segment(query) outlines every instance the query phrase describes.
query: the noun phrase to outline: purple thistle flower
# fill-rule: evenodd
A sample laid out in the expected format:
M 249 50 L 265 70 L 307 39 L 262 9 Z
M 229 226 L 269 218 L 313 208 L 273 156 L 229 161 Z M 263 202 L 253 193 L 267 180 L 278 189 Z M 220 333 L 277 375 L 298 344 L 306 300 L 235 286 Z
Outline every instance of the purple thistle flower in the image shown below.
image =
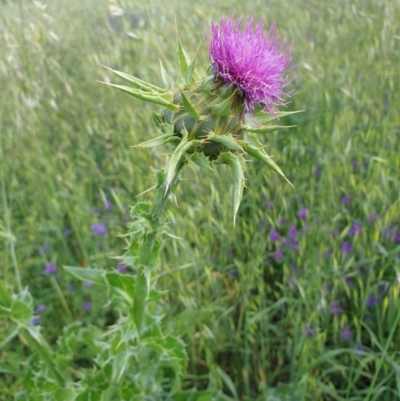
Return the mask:
M 299 210 L 297 214 L 299 218 L 303 219 L 307 219 L 307 216 L 308 212 L 306 208 Z
M 345 241 L 341 246 L 341 247 L 340 251 L 344 254 L 348 255 L 352 250 L 352 244 L 349 242 Z
M 50 276 L 50 275 L 54 275 L 57 271 L 57 269 L 55 265 L 53 263 L 49 262 L 47 263 L 46 264 L 45 271 L 45 275 Z
M 350 327 L 349 325 L 345 325 L 342 330 L 342 336 L 343 340 L 348 341 L 351 339 L 351 332 Z
M 84 283 L 83 281 L 83 286 L 88 288 L 93 286 L 93 283 L 89 281 L 85 281 Z
M 35 309 L 34 314 L 39 315 L 37 314 L 41 314 L 46 310 L 46 306 L 42 304 L 43 305 L 40 305 Z
M 97 235 L 102 236 L 106 235 L 107 231 L 107 227 L 102 223 L 94 223 L 96 224 L 92 224 L 91 228 L 92 232 L 96 234 Z
M 275 251 L 275 253 L 274 257 L 275 261 L 280 261 L 283 257 L 283 252 L 281 247 L 277 247 Z
M 127 272 L 127 268 L 124 265 L 120 264 L 118 266 L 117 264 L 117 269 L 120 274 L 124 274 Z
M 91 308 L 91 302 L 87 300 L 86 301 L 85 300 L 83 304 L 83 308 L 86 312 L 87 311 Z
M 355 221 L 353 225 L 349 231 L 349 235 L 353 236 L 357 234 L 361 234 L 361 225 L 359 221 Z
M 351 198 L 348 196 L 346 195 L 341 198 L 341 202 L 344 204 L 349 204 L 351 202 Z
M 275 228 L 273 228 L 270 233 L 270 240 L 271 242 L 275 242 L 279 240 L 280 237 L 279 234 Z
M 30 319 L 30 324 L 33 325 L 38 325 L 40 322 L 40 317 L 38 316 L 36 316 Z
M 368 218 L 370 222 L 377 222 L 375 221 L 379 218 L 378 217 L 377 213 L 373 212 L 369 215 L 369 217 Z
M 264 32 L 263 19 L 261 17 L 254 31 L 253 26 L 254 21 L 252 17 L 249 18 L 245 28 L 241 30 L 242 17 L 236 25 L 232 14 L 227 18 L 223 18 L 219 26 L 212 24 L 212 34 L 211 39 L 207 38 L 210 50 L 210 58 L 216 78 L 220 78 L 224 81 L 237 87 L 244 98 L 244 113 L 252 113 L 256 105 L 261 105 L 269 114 L 274 114 L 275 106 L 284 106 L 283 97 L 289 95 L 282 90 L 288 84 L 285 80 L 286 71 L 291 59 L 290 43 L 286 44 L 285 38 L 279 39 L 275 23 L 272 24 L 268 32 Z
M 341 307 L 340 309 L 339 303 L 338 301 L 334 301 L 331 303 L 330 312 L 330 313 L 337 316 L 341 314 L 342 312 Z

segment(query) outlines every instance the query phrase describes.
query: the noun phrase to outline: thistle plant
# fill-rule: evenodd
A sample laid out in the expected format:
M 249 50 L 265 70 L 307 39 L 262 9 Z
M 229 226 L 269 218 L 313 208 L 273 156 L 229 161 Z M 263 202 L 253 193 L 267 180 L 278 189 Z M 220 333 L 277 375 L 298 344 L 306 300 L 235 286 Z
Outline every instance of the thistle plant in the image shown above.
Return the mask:
M 214 164 L 227 164 L 232 169 L 234 182 L 234 207 L 233 216 L 235 221 L 244 188 L 244 172 L 248 155 L 258 159 L 287 180 L 282 171 L 267 153 L 257 136 L 288 127 L 276 125 L 275 121 L 290 113 L 276 110 L 291 95 L 283 90 L 290 81 L 285 77 L 291 69 L 291 45 L 283 39 L 279 39 L 275 24 L 265 33 L 262 18 L 253 30 L 254 21 L 251 17 L 244 28 L 231 15 L 218 25 L 212 25 L 212 34 L 207 39 L 210 50 L 210 65 L 203 77 L 195 68 L 196 58 L 190 59 L 177 37 L 177 52 L 180 74 L 172 86 L 165 70 L 161 64 L 161 74 L 168 89 L 164 89 L 122 72 L 110 70 L 131 85 L 127 86 L 109 84 L 141 100 L 163 107 L 152 117 L 161 134 L 142 143 L 138 147 L 155 147 L 167 144 L 173 145 L 165 169 L 158 171 L 153 202 L 138 202 L 131 210 L 131 221 L 127 235 L 127 247 L 120 264 L 135 274 L 124 274 L 126 270 L 114 271 L 66 266 L 65 270 L 75 278 L 87 283 L 95 283 L 113 304 L 118 306 L 119 319 L 104 333 L 96 327 L 73 324 L 65 328 L 54 349 L 44 340 L 39 327 L 31 323 L 34 314 L 32 297 L 26 289 L 13 297 L 0 282 L 0 313 L 16 322 L 16 332 L 34 352 L 34 357 L 30 358 L 28 372 L 24 382 L 25 390 L 17 399 L 102 400 L 223 400 L 228 398 L 217 391 L 181 390 L 187 362 L 184 342 L 164 329 L 162 318 L 164 305 L 152 279 L 166 228 L 164 213 L 168 205 L 170 195 L 179 183 L 179 173 L 189 161 L 211 171 Z M 77 370 L 73 365 L 74 358 L 83 348 L 91 366 Z M 100 236 L 104 234 L 104 228 L 97 224 L 91 229 Z

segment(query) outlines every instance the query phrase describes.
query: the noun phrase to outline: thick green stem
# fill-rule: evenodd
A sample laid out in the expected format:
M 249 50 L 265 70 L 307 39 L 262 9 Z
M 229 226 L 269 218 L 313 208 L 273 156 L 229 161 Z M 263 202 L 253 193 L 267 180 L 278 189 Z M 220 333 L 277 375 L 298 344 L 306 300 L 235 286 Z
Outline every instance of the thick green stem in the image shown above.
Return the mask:
M 145 307 L 148 289 L 148 284 L 146 274 L 146 267 L 150 265 L 154 247 L 156 243 L 159 227 L 162 227 L 161 223 L 163 216 L 168 204 L 168 199 L 170 194 L 178 179 L 179 174 L 184 164 L 182 160 L 177 167 L 174 179 L 168 187 L 166 180 L 157 186 L 157 190 L 151 207 L 153 231 L 145 234 L 139 256 L 138 261 L 138 265 L 137 276 L 135 286 L 135 291 L 133 309 L 133 317 L 139 333 L 143 331 L 145 311 Z

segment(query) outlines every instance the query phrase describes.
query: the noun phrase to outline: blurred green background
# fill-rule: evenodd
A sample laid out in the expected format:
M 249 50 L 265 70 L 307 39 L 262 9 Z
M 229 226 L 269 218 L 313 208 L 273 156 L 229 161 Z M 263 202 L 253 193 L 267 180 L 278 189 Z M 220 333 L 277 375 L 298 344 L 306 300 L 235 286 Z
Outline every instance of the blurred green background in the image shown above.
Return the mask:
M 0 0 L 0 168 L 1 181 L 0 272 L 2 281 L 15 286 L 14 246 L 5 233 L 15 235 L 15 253 L 23 283 L 34 294 L 37 305 L 46 305 L 40 324 L 47 339 L 54 343 L 65 325 L 76 320 L 107 327 L 119 312 L 104 306 L 104 295 L 74 282 L 61 270 L 62 265 L 88 266 L 115 269 L 124 248 L 127 216 L 138 195 L 153 185 L 155 169 L 162 167 L 169 149 L 137 149 L 130 147 L 158 134 L 150 119 L 153 108 L 97 82 L 115 80 L 102 65 L 122 71 L 161 86 L 159 59 L 172 77 L 176 76 L 175 53 L 175 24 L 186 49 L 193 57 L 200 43 L 198 69 L 204 73 L 209 64 L 205 33 L 232 9 L 236 16 L 264 16 L 267 28 L 275 20 L 280 33 L 293 41 L 296 80 L 289 87 L 294 90 L 287 110 L 306 110 L 281 121 L 296 128 L 266 135 L 263 141 L 296 189 L 255 161 L 248 162 L 247 185 L 235 227 L 233 227 L 232 178 L 228 169 L 218 168 L 214 174 L 188 166 L 168 213 L 169 232 L 177 237 L 166 240 L 157 279 L 159 288 L 166 290 L 167 319 L 171 332 L 184 338 L 190 358 L 186 386 L 217 386 L 238 400 L 400 400 L 399 278 L 400 274 L 400 24 L 400 3 L 396 0 L 231 1 L 93 0 L 14 1 Z M 15 339 L 3 346 L 9 327 L 5 321 L 0 322 L 0 400 L 11 400 L 20 386 L 21 364 L 30 352 Z M 58 267 L 56 279 L 44 275 L 48 262 Z M 94 223 L 104 223 L 108 233 L 98 236 L 91 228 Z

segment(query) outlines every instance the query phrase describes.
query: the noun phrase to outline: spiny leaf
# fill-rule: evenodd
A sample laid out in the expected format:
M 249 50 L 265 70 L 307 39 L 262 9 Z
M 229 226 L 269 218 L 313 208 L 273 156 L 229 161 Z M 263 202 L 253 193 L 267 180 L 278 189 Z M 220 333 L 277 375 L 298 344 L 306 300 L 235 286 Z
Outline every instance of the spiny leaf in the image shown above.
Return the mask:
M 167 191 L 169 186 L 174 179 L 177 167 L 180 162 L 181 162 L 184 155 L 190 148 L 197 146 L 201 144 L 201 140 L 187 140 L 188 134 L 187 130 L 183 129 L 182 132 L 182 137 L 179 144 L 174 150 L 168 162 L 167 170 L 166 175 L 166 181 L 167 183 L 166 188 Z
M 166 91 L 165 90 L 155 85 L 146 82 L 138 78 L 122 72 L 103 66 L 105 68 L 111 71 L 115 74 L 131 84 L 135 87 L 139 89 L 143 90 L 147 92 L 156 92 L 160 94 L 164 93 Z
M 210 105 L 210 108 L 215 115 L 222 117 L 229 117 L 230 113 L 231 113 L 232 103 L 232 97 L 228 97 L 228 98 L 221 102 L 221 103 Z
M 284 126 L 271 125 L 267 126 L 262 126 L 254 127 L 246 126 L 242 126 L 243 129 L 249 132 L 257 134 L 263 134 L 271 132 L 278 130 L 290 128 L 295 127 L 294 125 L 290 126 Z
M 216 135 L 214 132 L 210 131 L 206 138 L 209 141 L 219 143 L 225 146 L 229 149 L 236 151 L 244 152 L 244 150 L 240 144 L 238 142 L 231 134 L 223 135 Z
M 161 77 L 163 82 L 165 86 L 165 87 L 170 88 L 172 87 L 172 83 L 168 76 L 168 75 L 163 65 L 161 59 L 160 61 L 160 65 Z
M 245 160 L 242 155 L 236 155 L 230 152 L 227 152 L 220 154 L 218 160 L 225 164 L 230 166 L 234 175 L 234 226 L 235 224 L 236 216 L 239 208 L 242 197 L 244 186 L 244 172 Z
M 294 114 L 305 111 L 303 110 L 294 111 L 288 112 L 275 112 L 274 115 L 273 115 L 262 110 L 259 111 L 254 113 L 253 114 L 252 116 L 247 118 L 247 121 L 251 124 L 254 119 L 258 124 L 263 125 L 270 122 L 285 116 Z
M 141 143 L 137 145 L 133 146 L 136 147 L 147 148 L 156 147 L 172 142 L 179 142 L 179 138 L 177 137 L 173 137 L 171 133 L 166 133 L 168 134 L 164 134 L 157 137 Z
M 214 172 L 214 171 L 211 166 L 210 163 L 209 159 L 203 154 L 205 153 L 196 153 L 198 152 L 194 153 L 190 156 L 190 160 L 192 161 L 199 166 L 208 170 L 212 172 Z
M 264 151 L 263 146 L 255 136 L 246 136 L 243 143 L 243 147 L 247 153 L 256 158 L 265 164 L 273 170 L 279 174 L 293 187 L 291 183 L 286 177 L 282 171 L 277 164 L 273 161 L 271 156 L 270 156 Z
M 193 104 L 189 99 L 184 93 L 181 89 L 180 91 L 183 105 L 186 112 L 192 117 L 196 120 L 200 120 L 200 115 Z
M 185 77 L 191 62 L 189 57 L 183 47 L 179 36 L 177 32 L 177 51 L 178 61 L 180 69 L 180 74 L 183 79 Z
M 105 84 L 119 89 L 127 93 L 132 96 L 145 101 L 163 106 L 173 111 L 179 111 L 179 106 L 174 104 L 172 101 L 172 95 L 166 92 L 163 94 L 152 94 L 148 92 L 145 92 L 141 90 L 119 85 L 112 84 L 104 82 L 100 82 Z

